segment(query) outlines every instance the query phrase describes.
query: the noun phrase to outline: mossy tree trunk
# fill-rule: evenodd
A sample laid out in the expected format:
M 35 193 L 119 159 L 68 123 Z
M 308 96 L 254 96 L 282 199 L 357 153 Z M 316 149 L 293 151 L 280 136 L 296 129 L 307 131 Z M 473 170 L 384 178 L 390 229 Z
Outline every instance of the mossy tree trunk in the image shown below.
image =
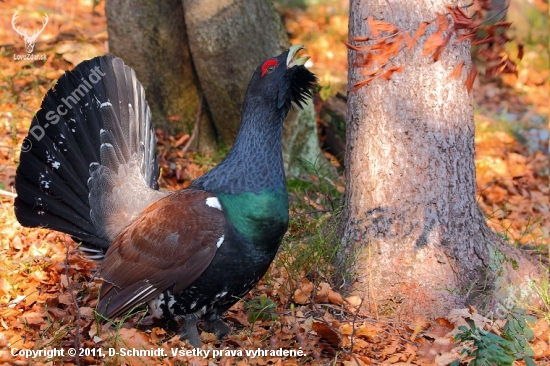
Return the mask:
M 176 123 L 186 131 L 191 132 L 200 93 L 204 93 L 207 113 L 203 114 L 200 129 L 199 149 L 213 148 L 215 141 L 220 141 L 228 146 L 232 145 L 240 123 L 241 107 L 247 85 L 254 70 L 262 60 L 280 53 L 290 45 L 283 25 L 271 1 L 241 0 L 172 0 L 157 2 L 146 0 L 108 0 L 107 11 L 110 49 L 115 54 L 125 59 L 127 63 L 135 69 L 138 77 L 145 87 L 155 123 L 161 126 L 169 117 L 178 116 Z M 297 157 L 311 161 L 318 159 L 321 154 L 318 142 L 315 117 L 311 102 L 302 112 L 290 113 L 284 128 L 284 151 L 287 165 Z
M 362 70 L 356 67 L 356 52 L 349 51 L 349 81 L 347 129 L 345 213 L 342 226 L 343 238 L 343 253 L 357 251 L 356 281 L 350 287 L 359 296 L 365 295 L 365 306 L 380 314 L 435 317 L 447 315 L 449 310 L 471 304 L 488 311 L 508 308 L 511 302 L 518 306 L 525 305 L 518 299 L 529 299 L 532 294 L 527 283 L 539 275 L 537 268 L 516 249 L 504 243 L 488 228 L 476 202 L 476 190 L 474 156 L 474 127 L 472 100 L 465 87 L 465 79 L 471 63 L 469 43 L 456 44 L 452 41 L 436 63 L 431 57 L 422 57 L 422 41 L 412 52 L 401 52 L 392 62 L 406 66 L 403 71 L 392 75 L 390 80 L 379 79 L 355 92 L 351 91 L 351 86 L 364 78 Z M 458 5 L 456 0 L 422 0 L 389 2 L 382 0 L 350 0 L 350 38 L 369 35 L 366 17 L 395 24 L 400 29 L 416 29 L 422 22 L 435 19 L 437 12 L 446 13 L 445 6 Z M 465 62 L 462 78 L 454 79 L 447 77 L 460 62 Z M 435 31 L 433 26 L 428 28 L 428 35 Z

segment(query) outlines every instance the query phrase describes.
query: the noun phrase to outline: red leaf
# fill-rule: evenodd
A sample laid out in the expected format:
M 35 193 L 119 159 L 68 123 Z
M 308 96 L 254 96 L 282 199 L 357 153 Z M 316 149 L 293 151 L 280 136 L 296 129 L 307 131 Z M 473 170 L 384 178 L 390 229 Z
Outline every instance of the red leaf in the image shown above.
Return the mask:
M 353 45 L 350 43 L 344 41 L 343 43 L 350 49 L 353 50 L 357 51 L 361 51 L 364 47 L 365 46 L 357 46 Z
M 372 23 L 374 22 L 374 19 L 370 15 L 366 20 L 369 26 L 371 33 L 374 38 L 378 38 L 379 37 L 379 33 L 376 28 Z
M 511 28 L 509 27 L 513 24 L 511 22 L 503 21 L 499 21 L 495 23 L 494 22 L 493 26 L 505 29 Z
M 462 74 L 462 70 L 464 65 L 464 61 L 463 61 L 456 66 L 448 77 L 448 79 L 454 78 L 455 79 L 459 79 Z
M 456 29 L 473 29 L 477 26 L 476 25 L 473 20 L 458 7 L 457 6 L 453 7 L 447 6 L 447 9 L 452 17 Z
M 414 37 L 412 37 L 416 40 L 417 40 L 424 35 L 426 27 L 431 23 L 428 22 L 423 22 L 419 27 L 415 33 Z
M 429 54 L 443 44 L 445 40 L 444 39 L 443 34 L 439 32 L 435 32 L 437 33 L 432 34 L 426 41 L 424 45 L 423 53 L 422 55 L 423 57 Z
M 438 32 L 442 32 L 446 31 L 449 25 L 449 22 L 446 16 L 442 14 L 437 14 L 436 21 L 438 28 Z
M 379 32 L 387 32 L 394 33 L 398 32 L 398 28 L 394 25 L 391 23 L 380 21 L 374 20 L 370 15 L 366 20 L 368 24 L 373 37 L 378 38 L 379 36 Z
M 368 37 L 356 37 L 352 39 L 354 40 L 352 41 L 359 42 L 365 42 L 371 39 Z
M 438 61 L 440 55 L 448 44 L 452 35 L 452 28 L 447 34 L 447 35 L 444 40 L 442 45 L 438 46 L 434 53 L 432 57 L 433 57 L 434 62 Z
M 457 37 L 456 41 L 454 42 L 457 43 L 457 44 L 464 41 L 465 40 L 474 38 L 476 36 L 476 32 L 474 31 L 466 33 L 465 33 Z
M 474 0 L 474 3 L 476 3 L 484 10 L 491 10 L 492 8 L 492 0 Z
M 407 47 L 408 51 L 411 51 L 417 42 L 416 39 L 412 37 L 409 33 L 405 32 L 406 33 L 401 34 L 401 39 L 402 41 L 405 45 Z
M 361 74 L 365 76 L 371 76 L 379 72 L 380 70 L 378 69 L 374 69 L 376 70 L 361 70 Z
M 476 65 L 472 65 L 472 66 L 466 80 L 465 85 L 469 94 L 471 90 L 473 85 L 473 84 L 478 72 L 476 67 L 474 66 Z
M 368 84 L 373 80 L 379 76 L 377 75 L 363 80 L 354 84 L 353 87 L 353 91 L 355 92 L 362 87 Z
M 429 37 L 425 42 L 423 52 L 423 57 L 429 54 L 440 46 L 444 45 L 447 37 L 444 38 L 443 33 L 448 29 L 449 23 L 446 17 L 442 14 L 438 14 L 436 21 L 438 26 L 438 30 Z
M 393 66 L 387 69 L 387 71 L 381 76 L 384 78 L 388 80 L 391 77 L 394 72 L 399 72 L 403 70 L 404 66 L 405 65 L 400 65 L 402 66 Z

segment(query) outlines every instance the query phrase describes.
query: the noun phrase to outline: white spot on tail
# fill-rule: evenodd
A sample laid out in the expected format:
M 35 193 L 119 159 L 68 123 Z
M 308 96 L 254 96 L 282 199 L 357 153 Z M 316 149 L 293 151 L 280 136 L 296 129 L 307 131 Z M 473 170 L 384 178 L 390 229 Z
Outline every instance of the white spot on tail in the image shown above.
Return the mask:
M 99 106 L 102 108 L 107 106 L 111 106 L 112 108 L 112 104 L 110 102 L 106 102 L 104 103 L 103 103 Z
M 220 299 L 221 298 L 227 294 L 227 291 L 224 291 L 216 295 L 215 296 L 216 299 Z
M 206 199 L 206 204 L 210 207 L 216 208 L 220 210 L 223 210 L 219 201 L 217 197 L 210 197 Z
M 218 249 L 222 244 L 224 240 L 224 236 L 222 235 L 219 240 L 218 240 L 216 244 L 217 246 Z

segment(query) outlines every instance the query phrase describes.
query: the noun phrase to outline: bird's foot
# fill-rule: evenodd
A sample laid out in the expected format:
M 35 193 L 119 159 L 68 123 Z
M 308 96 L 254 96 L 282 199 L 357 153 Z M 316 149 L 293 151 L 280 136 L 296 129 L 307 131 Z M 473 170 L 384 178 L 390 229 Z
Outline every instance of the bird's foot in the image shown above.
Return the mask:
M 197 317 L 193 314 L 189 314 L 191 315 L 186 315 L 181 325 L 179 335 L 183 338 L 188 340 L 188 341 L 193 347 L 200 348 L 202 345 L 198 331 L 197 326 Z
M 203 317 L 203 323 L 200 327 L 207 332 L 215 334 L 219 340 L 222 340 L 227 334 L 231 333 L 231 329 L 220 317 L 216 317 L 212 319 L 208 317 Z

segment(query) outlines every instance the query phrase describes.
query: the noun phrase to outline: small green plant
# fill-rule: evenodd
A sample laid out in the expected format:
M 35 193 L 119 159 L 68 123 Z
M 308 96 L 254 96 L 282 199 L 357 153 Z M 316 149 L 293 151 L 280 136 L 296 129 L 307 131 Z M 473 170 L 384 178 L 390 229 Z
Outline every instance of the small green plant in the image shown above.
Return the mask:
M 276 313 L 276 304 L 272 300 L 268 298 L 266 294 L 261 294 L 256 300 L 256 298 L 246 302 L 249 313 L 248 319 L 251 324 L 251 327 L 253 327 L 254 323 L 259 320 L 263 321 L 272 320 L 276 320 L 278 317 Z
M 534 339 L 534 333 L 527 323 L 535 323 L 536 318 L 527 314 L 525 310 L 520 308 L 515 308 L 508 314 L 506 323 L 504 327 L 504 337 L 511 343 L 509 348 L 512 352 L 512 355 L 519 360 L 523 359 L 528 366 L 535 365 L 534 361 L 530 358 L 534 356 L 534 352 L 528 343 Z
M 331 278 L 335 274 L 333 264 L 340 247 L 340 239 L 338 235 L 338 219 L 341 212 L 340 201 L 342 184 L 338 182 L 330 168 L 317 162 L 313 163 L 302 161 L 302 176 L 288 179 L 287 183 L 290 205 L 290 217 L 289 230 L 283 241 L 279 254 L 272 266 L 285 274 L 278 279 L 284 278 L 282 285 L 284 296 L 292 296 L 300 279 L 306 276 L 312 281 L 315 287 L 322 281 L 330 282 Z M 268 271 L 267 284 L 273 283 Z
M 516 308 L 509 312 L 506 319 L 507 320 L 502 333 L 502 337 L 488 331 L 478 328 L 472 319 L 468 318 L 466 320 L 469 327 L 463 326 L 457 328 L 461 331 L 455 336 L 455 340 L 461 343 L 466 342 L 472 342 L 472 347 L 464 348 L 461 353 L 465 356 L 474 358 L 468 365 L 473 366 L 512 366 L 515 360 L 523 360 L 527 366 L 534 366 L 536 365 L 532 358 L 534 353 L 528 342 L 534 338 L 533 332 L 526 323 L 529 322 L 534 322 L 535 318 L 526 314 L 525 310 Z M 460 360 L 456 360 L 451 363 L 451 366 L 460 366 Z

